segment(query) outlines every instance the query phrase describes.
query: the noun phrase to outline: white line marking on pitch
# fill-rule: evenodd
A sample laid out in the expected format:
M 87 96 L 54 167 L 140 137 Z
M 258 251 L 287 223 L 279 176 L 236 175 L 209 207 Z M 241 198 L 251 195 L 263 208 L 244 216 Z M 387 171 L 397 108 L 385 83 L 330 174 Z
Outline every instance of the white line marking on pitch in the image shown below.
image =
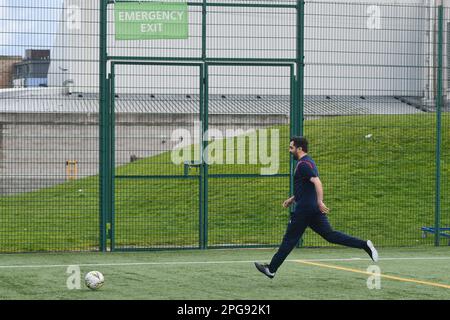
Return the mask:
M 87 264 L 78 264 L 78 263 L 59 265 L 0 265 L 0 269 L 15 268 L 58 268 L 67 267 L 72 265 L 76 265 L 82 267 L 94 267 L 117 266 L 131 266 L 174 265 L 181 265 L 204 264 L 224 264 L 247 263 L 252 263 L 259 260 L 250 260 L 246 261 L 196 261 L 188 262 L 190 261 L 174 262 L 147 262 L 125 263 L 109 263 Z M 309 262 L 336 262 L 343 261 L 341 262 L 350 261 L 371 261 L 371 259 L 365 258 L 342 258 L 340 259 L 336 258 L 331 258 L 327 259 L 301 259 L 302 261 Z M 394 260 L 450 260 L 450 257 L 425 257 L 397 258 L 394 257 L 390 258 L 380 258 L 380 261 Z M 296 262 L 298 259 L 294 260 L 285 260 L 288 262 Z

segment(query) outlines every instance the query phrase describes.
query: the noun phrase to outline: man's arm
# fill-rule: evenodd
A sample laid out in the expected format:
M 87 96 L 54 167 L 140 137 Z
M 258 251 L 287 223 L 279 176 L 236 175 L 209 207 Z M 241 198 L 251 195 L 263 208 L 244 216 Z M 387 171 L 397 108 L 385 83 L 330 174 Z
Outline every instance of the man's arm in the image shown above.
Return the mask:
M 323 189 L 322 184 L 319 178 L 320 177 L 313 177 L 309 180 L 314 184 L 316 191 L 318 204 L 319 208 L 322 213 L 326 214 L 329 212 L 329 208 L 327 208 L 323 202 Z
M 290 198 L 285 201 L 284 200 L 283 206 L 284 208 L 288 208 L 293 202 L 294 204 L 295 197 L 293 196 Z

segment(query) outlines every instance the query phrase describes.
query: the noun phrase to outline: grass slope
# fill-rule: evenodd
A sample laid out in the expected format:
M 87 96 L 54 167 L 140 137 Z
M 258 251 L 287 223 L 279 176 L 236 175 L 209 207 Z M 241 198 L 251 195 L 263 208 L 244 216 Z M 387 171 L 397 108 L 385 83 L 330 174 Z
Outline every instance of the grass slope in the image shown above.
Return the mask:
M 306 121 L 305 133 L 311 141 L 310 152 L 318 165 L 324 187 L 325 201 L 332 210 L 329 217 L 335 228 L 359 237 L 372 239 L 376 244 L 386 246 L 432 244 L 432 237 L 421 238 L 420 226 L 434 225 L 435 175 L 435 115 L 364 116 L 336 117 Z M 98 177 L 89 177 L 33 192 L 12 196 L 0 197 L 0 251 L 73 250 L 94 250 L 98 244 Z M 116 246 L 126 248 L 132 247 L 197 246 L 199 239 L 198 228 L 199 182 L 195 177 L 191 179 L 115 179 L 116 233 Z M 257 244 L 279 244 L 287 222 L 288 213 L 280 204 L 289 195 L 288 179 L 283 177 L 272 178 L 210 178 L 208 195 L 209 245 Z M 183 165 L 173 165 L 168 152 L 134 162 L 116 169 L 116 175 L 183 175 Z M 446 114 L 443 119 L 442 178 L 442 225 L 450 226 L 449 173 L 449 138 L 450 118 Z M 262 165 L 236 165 L 216 164 L 209 167 L 210 174 L 259 173 Z M 289 139 L 288 127 L 275 127 L 280 130 L 280 173 L 287 173 L 289 162 L 287 150 Z M 321 246 L 327 243 L 308 230 L 305 235 L 305 246 Z M 189 175 L 197 175 L 196 169 L 191 169 Z M 368 134 L 373 134 L 370 139 L 364 137 Z

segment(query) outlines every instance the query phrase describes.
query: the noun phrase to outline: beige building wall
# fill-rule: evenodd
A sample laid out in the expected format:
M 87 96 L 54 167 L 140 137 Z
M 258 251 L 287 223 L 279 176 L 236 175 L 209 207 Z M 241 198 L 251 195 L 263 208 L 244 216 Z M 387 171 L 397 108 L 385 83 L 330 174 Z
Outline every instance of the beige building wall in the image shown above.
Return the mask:
M 23 60 L 21 56 L 0 56 L 0 89 L 8 88 L 12 88 L 13 67 L 14 64 L 19 62 Z

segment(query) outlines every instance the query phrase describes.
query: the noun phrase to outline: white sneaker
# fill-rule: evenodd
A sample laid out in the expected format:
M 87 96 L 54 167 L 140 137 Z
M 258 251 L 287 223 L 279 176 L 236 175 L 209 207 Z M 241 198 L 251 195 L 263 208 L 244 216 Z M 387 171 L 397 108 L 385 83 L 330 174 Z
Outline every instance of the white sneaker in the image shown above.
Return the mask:
M 374 262 L 378 262 L 379 258 L 378 253 L 372 242 L 369 239 L 367 242 L 368 249 L 371 251 L 368 251 L 366 250 Z
M 263 264 L 256 262 L 255 261 L 255 265 L 258 270 L 259 271 L 264 274 L 268 277 L 272 279 L 275 275 L 275 273 L 271 273 L 269 269 L 269 265 L 267 264 Z

